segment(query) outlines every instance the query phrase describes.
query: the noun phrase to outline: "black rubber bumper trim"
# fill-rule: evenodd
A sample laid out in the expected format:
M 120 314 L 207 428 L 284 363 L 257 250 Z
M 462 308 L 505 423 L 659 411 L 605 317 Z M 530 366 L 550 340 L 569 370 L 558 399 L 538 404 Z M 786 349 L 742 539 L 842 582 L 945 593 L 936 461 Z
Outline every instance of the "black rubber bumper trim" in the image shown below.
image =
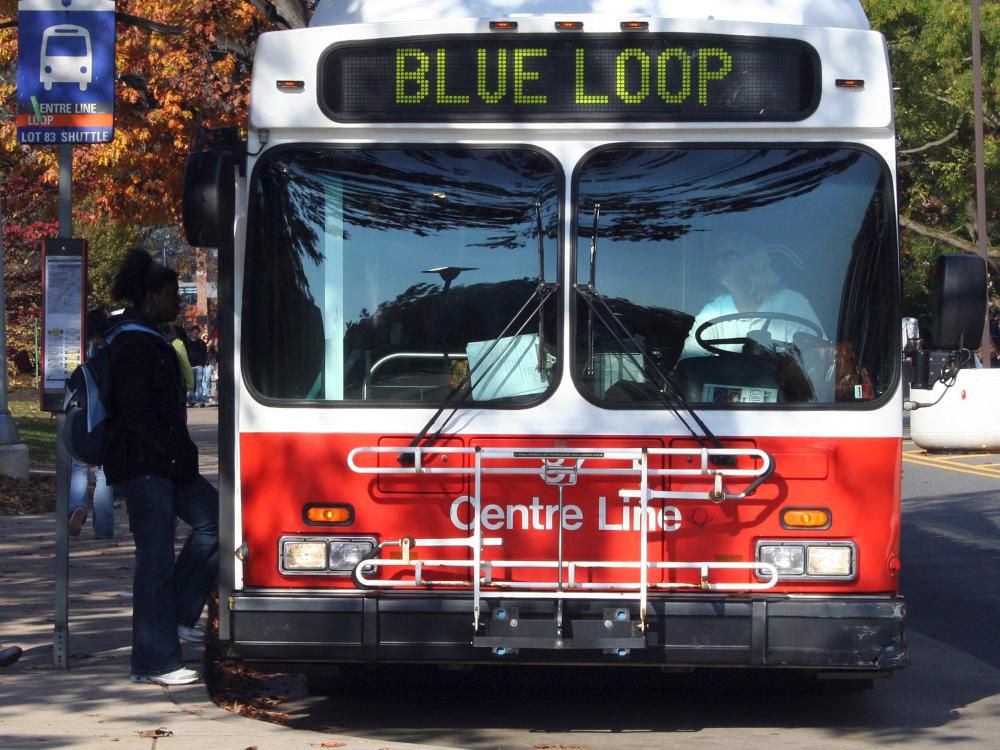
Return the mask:
M 713 597 L 654 599 L 649 602 L 645 648 L 631 648 L 627 663 L 679 666 L 797 667 L 834 670 L 891 671 L 909 664 L 905 633 L 905 603 L 901 597 L 874 597 L 793 599 L 773 596 L 736 599 Z M 273 663 L 400 662 L 493 662 L 497 658 L 489 648 L 475 647 L 471 599 L 453 596 L 397 595 L 339 597 L 243 593 L 233 596 L 231 654 L 240 659 Z M 536 645 L 514 646 L 515 659 L 526 663 L 607 662 L 603 649 L 549 649 L 536 646 L 546 641 L 536 640 Z M 572 600 L 565 603 L 564 618 L 591 632 L 607 607 L 627 607 L 634 619 L 638 608 L 618 601 Z M 521 618 L 543 621 L 554 616 L 555 604 L 553 600 L 517 600 Z M 490 628 L 490 601 L 485 601 L 479 642 L 486 646 Z

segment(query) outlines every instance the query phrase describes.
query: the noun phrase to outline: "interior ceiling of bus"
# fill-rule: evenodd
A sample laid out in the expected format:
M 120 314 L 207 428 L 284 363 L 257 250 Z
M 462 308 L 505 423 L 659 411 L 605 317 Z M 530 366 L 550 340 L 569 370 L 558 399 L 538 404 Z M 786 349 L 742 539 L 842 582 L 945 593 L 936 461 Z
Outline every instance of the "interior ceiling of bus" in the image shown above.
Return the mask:
M 518 14 L 600 14 L 689 19 L 706 19 L 849 28 L 866 30 L 870 27 L 859 0 L 698 0 L 694 3 L 690 0 L 321 0 L 311 21 L 310 26 L 362 23 L 417 21 L 456 18 L 498 18 Z

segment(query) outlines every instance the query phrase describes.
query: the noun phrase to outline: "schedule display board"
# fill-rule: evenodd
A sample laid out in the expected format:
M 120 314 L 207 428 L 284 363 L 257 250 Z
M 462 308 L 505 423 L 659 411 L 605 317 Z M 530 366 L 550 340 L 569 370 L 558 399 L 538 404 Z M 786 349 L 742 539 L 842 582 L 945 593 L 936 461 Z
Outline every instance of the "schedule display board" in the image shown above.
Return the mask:
M 63 409 L 65 382 L 76 367 L 83 361 L 85 340 L 84 322 L 86 263 L 86 242 L 81 239 L 45 239 L 43 243 L 42 257 L 43 265 L 43 347 L 41 361 L 41 409 L 60 413 Z
M 813 47 L 800 40 L 672 33 L 614 34 L 498 34 L 387 39 L 333 45 L 321 59 L 319 104 L 330 119 L 347 122 L 452 122 L 494 120 L 597 121 L 793 121 L 807 118 L 817 107 L 820 93 L 820 61 Z

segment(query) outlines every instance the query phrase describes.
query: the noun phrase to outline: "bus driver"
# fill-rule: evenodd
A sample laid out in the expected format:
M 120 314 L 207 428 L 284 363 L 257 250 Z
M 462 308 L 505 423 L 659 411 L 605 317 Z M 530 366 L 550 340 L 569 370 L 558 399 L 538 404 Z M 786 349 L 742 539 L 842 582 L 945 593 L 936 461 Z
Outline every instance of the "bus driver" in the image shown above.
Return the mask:
M 703 356 L 711 352 L 697 342 L 696 333 L 703 324 L 723 316 L 746 315 L 716 322 L 702 332 L 702 341 L 710 346 L 715 340 L 748 338 L 770 349 L 773 342 L 791 342 L 794 334 L 800 331 L 822 337 L 823 329 L 809 301 L 800 293 L 788 288 L 778 272 L 773 268 L 770 255 L 774 252 L 781 253 L 801 267 L 801 262 L 786 249 L 770 247 L 748 234 L 741 237 L 730 236 L 720 240 L 714 262 L 714 274 L 726 291 L 706 303 L 697 315 L 684 345 L 682 357 Z M 743 342 L 712 345 L 718 349 L 737 352 L 742 350 Z M 767 317 L 768 312 L 780 316 L 792 316 L 803 319 L 802 323 L 780 317 Z M 760 311 L 762 317 L 754 317 L 752 313 Z

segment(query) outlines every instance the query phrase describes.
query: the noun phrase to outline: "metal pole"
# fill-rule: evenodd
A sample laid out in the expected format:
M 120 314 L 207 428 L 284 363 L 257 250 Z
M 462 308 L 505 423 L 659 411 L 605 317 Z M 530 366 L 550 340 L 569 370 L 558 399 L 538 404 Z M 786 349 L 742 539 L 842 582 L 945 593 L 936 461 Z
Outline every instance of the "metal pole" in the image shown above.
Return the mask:
M 69 638 L 69 606 L 68 597 L 69 575 L 68 512 L 70 473 L 70 463 L 68 454 L 61 440 L 56 439 L 56 523 L 55 584 L 53 652 L 53 666 L 57 669 L 68 670 Z M 65 239 L 72 238 L 72 167 L 73 145 L 59 145 L 59 237 Z M 64 413 L 56 413 L 56 435 L 61 433 L 65 417 Z
M 984 131 L 980 18 L 980 0 L 972 0 L 972 53 L 973 63 L 975 140 L 976 180 L 976 228 L 978 252 L 988 264 L 988 242 L 986 212 L 986 198 L 984 152 Z M 990 368 L 990 355 L 993 349 L 988 325 L 985 325 L 982 336 L 983 367 Z
M 73 145 L 59 145 L 59 238 L 68 239 L 73 237 L 72 216 L 72 195 Z

